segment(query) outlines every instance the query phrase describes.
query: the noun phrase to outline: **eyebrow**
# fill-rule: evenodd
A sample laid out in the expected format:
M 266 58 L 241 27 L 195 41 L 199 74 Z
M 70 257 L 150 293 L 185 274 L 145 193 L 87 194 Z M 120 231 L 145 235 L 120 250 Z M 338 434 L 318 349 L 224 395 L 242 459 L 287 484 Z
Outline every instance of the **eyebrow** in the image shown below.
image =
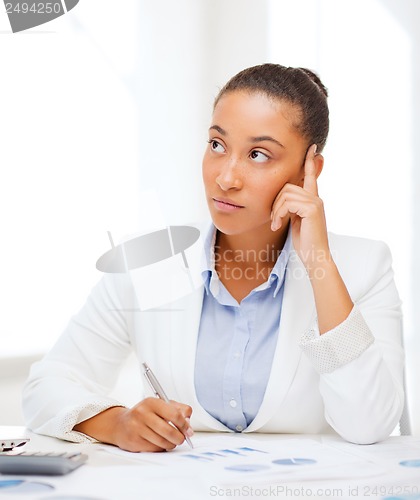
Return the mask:
M 274 143 L 283 148 L 285 148 L 285 146 L 271 136 L 267 136 L 263 135 L 265 136 L 252 137 L 249 139 L 251 143 L 256 143 L 265 141 L 269 141 Z M 211 130 L 215 130 L 221 134 L 221 135 L 226 137 L 227 133 L 224 129 L 217 125 L 213 125 L 208 129 Z
M 226 136 L 227 134 L 227 132 L 219 126 L 217 125 L 213 125 L 208 129 L 211 130 L 215 130 L 221 134 L 221 135 Z
M 283 148 L 285 148 L 285 146 L 271 136 L 257 136 L 259 137 L 254 137 L 250 138 L 251 142 L 257 143 L 258 142 L 268 141 L 273 142 Z

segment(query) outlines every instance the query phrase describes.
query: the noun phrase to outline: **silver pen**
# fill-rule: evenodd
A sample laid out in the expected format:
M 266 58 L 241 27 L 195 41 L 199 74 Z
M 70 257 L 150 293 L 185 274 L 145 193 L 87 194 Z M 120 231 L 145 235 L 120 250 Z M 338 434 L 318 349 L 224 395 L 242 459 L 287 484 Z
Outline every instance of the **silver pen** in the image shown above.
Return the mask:
M 164 401 L 170 404 L 170 401 L 161 385 L 154 374 L 150 368 L 144 361 L 142 364 L 144 369 L 144 374 L 147 380 L 155 395 Z M 189 446 L 193 449 L 193 445 L 190 438 L 185 435 L 185 439 Z M 171 424 L 175 426 L 172 422 L 168 422 Z

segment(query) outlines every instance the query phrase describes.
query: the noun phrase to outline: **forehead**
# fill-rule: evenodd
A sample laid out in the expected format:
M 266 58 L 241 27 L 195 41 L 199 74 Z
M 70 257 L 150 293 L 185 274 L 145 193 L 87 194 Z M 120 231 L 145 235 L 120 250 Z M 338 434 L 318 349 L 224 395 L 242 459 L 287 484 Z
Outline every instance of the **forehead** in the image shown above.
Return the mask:
M 227 131 L 228 133 L 243 130 L 255 131 L 254 135 L 258 135 L 271 133 L 290 134 L 294 136 L 301 136 L 298 132 L 298 126 L 300 119 L 300 113 L 298 108 L 290 103 L 284 100 L 273 98 L 264 93 L 241 90 L 226 93 L 220 98 L 215 107 L 213 112 L 212 123 L 218 125 Z

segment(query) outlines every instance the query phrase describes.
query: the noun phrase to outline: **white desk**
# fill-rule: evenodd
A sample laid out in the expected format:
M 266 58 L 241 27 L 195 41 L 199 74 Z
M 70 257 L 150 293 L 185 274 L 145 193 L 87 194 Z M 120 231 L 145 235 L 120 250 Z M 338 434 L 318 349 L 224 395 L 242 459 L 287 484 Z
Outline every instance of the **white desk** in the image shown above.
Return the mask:
M 261 445 L 275 442 L 281 455 L 282 441 L 284 446 L 292 439 L 298 439 L 301 446 L 320 445 L 331 450 L 338 450 L 352 456 L 358 456 L 367 466 L 359 467 L 350 465 L 341 467 L 342 476 L 325 477 L 325 469 L 317 478 L 312 474 L 298 480 L 289 477 L 288 473 L 272 474 L 268 477 L 256 474 L 241 473 L 231 481 L 221 480 L 214 470 L 204 464 L 199 471 L 186 463 L 184 468 L 150 464 L 138 454 L 133 457 L 128 454 L 114 454 L 101 448 L 99 444 L 87 445 L 73 444 L 47 437 L 28 433 L 31 440 L 26 446 L 25 450 L 54 451 L 82 451 L 89 455 L 89 462 L 66 476 L 0 476 L 0 480 L 11 479 L 24 479 L 28 481 L 46 483 L 56 489 L 36 494 L 18 493 L 11 488 L 0 488 L 0 499 L 66 500 L 84 498 L 99 500 L 195 500 L 233 498 L 238 499 L 249 498 L 333 498 L 338 500 L 360 498 L 420 498 L 420 467 L 404 467 L 398 464 L 403 459 L 420 459 L 420 439 L 411 437 L 392 437 L 379 444 L 367 446 L 352 445 L 332 436 L 303 436 L 251 434 L 235 435 L 245 439 L 260 441 Z M 221 436 L 229 438 L 227 434 L 196 434 L 193 440 L 198 440 L 204 436 L 216 439 Z M 368 465 L 373 467 L 371 475 Z M 410 493 L 418 496 L 406 497 Z

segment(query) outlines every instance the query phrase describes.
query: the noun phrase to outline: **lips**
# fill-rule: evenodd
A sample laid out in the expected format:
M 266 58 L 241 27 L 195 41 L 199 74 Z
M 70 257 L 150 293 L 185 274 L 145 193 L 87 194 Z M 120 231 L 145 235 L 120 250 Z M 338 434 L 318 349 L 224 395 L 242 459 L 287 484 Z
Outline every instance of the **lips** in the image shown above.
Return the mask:
M 217 204 L 226 205 L 226 208 L 232 207 L 233 208 L 244 208 L 244 206 L 240 205 L 236 202 L 233 200 L 225 198 L 213 198 L 213 199 Z
M 238 202 L 227 198 L 213 198 L 214 208 L 218 214 L 228 214 L 235 213 L 239 211 L 245 207 L 236 203 Z

